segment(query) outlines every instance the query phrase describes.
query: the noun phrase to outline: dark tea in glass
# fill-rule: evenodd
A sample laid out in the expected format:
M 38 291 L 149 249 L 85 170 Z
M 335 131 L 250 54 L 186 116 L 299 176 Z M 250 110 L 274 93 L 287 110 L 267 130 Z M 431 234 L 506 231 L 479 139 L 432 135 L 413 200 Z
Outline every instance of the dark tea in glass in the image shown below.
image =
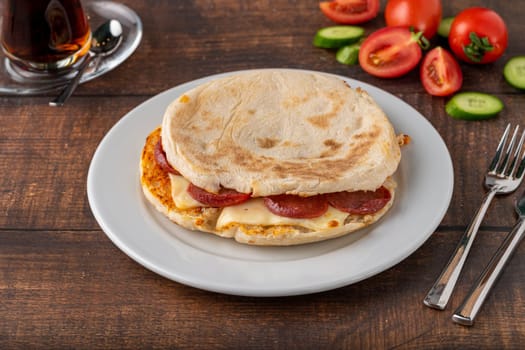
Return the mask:
M 89 23 L 85 14 L 80 0 L 5 0 L 2 24 L 2 47 L 5 54 L 11 61 L 24 68 L 36 71 L 55 71 L 71 66 L 89 51 L 91 38 Z

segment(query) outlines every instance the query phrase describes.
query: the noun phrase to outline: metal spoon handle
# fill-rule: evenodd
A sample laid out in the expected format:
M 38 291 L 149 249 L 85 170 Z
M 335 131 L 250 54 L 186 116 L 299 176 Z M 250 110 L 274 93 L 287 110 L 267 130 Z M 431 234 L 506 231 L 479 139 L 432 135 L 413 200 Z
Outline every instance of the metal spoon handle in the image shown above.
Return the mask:
M 496 193 L 496 187 L 493 187 L 486 195 L 481 206 L 472 221 L 462 237 L 449 261 L 439 277 L 436 281 L 424 300 L 424 304 L 429 307 L 441 310 L 445 308 L 452 294 L 454 288 L 473 242 L 477 234 L 480 225 Z
M 459 308 L 455 312 L 452 318 L 454 322 L 464 325 L 469 326 L 473 325 L 474 320 L 495 282 L 500 275 L 504 267 L 523 238 L 525 230 L 525 221 L 522 217 L 516 224 L 511 231 L 505 238 L 503 242 L 487 266 L 484 270 Z
M 66 101 L 72 94 L 78 85 L 83 74 L 85 70 L 89 65 L 94 55 L 88 54 L 84 60 L 79 67 L 77 73 L 64 88 L 59 95 L 49 102 L 49 105 L 57 107 L 62 106 Z M 99 59 L 100 56 L 97 56 L 94 60 Z

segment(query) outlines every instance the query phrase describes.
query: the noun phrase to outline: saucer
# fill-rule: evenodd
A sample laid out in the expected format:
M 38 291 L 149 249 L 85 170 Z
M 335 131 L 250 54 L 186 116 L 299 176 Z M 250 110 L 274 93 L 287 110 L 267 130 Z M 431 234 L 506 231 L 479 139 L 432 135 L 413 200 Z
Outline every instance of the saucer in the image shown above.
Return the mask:
M 112 54 L 102 58 L 99 64 L 95 67 L 88 67 L 81 79 L 79 83 L 84 83 L 96 78 L 110 71 L 118 66 L 128 58 L 137 48 L 142 38 L 143 29 L 141 20 L 137 14 L 127 6 L 111 1 L 90 1 L 85 3 L 85 8 L 91 28 L 96 28 L 104 22 L 110 19 L 117 19 L 122 24 L 123 32 L 123 39 L 121 44 L 117 50 Z M 62 88 L 76 73 L 75 67 L 78 63 L 70 69 L 60 74 L 52 74 L 34 73 L 20 69 L 9 61 L 0 50 L 0 94 L 13 94 L 17 95 L 45 93 Z

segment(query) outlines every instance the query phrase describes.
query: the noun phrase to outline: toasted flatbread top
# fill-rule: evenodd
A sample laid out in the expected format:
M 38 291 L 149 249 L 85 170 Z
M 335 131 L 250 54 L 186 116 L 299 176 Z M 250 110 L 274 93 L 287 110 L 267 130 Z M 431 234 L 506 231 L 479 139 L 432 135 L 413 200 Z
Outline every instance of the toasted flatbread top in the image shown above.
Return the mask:
M 162 125 L 162 144 L 170 163 L 188 180 L 210 192 L 218 192 L 221 186 L 257 196 L 264 196 L 284 193 L 306 195 L 341 191 L 374 190 L 383 184 L 386 178 L 394 173 L 400 160 L 400 149 L 392 126 L 381 109 L 364 90 L 351 88 L 341 79 L 327 74 L 290 70 L 269 69 L 244 72 L 214 80 L 190 90 L 171 103 L 165 113 Z

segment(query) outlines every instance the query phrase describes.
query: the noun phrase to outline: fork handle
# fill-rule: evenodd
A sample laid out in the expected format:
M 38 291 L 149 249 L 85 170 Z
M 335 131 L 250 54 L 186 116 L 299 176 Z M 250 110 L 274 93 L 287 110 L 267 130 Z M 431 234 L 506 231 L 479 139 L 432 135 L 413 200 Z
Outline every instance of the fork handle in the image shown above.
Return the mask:
M 523 218 L 518 221 L 510 232 L 506 237 L 487 266 L 482 273 L 465 299 L 459 308 L 455 312 L 452 318 L 454 322 L 464 325 L 469 326 L 473 325 L 474 320 L 495 282 L 501 274 L 504 267 L 523 238 L 525 230 L 525 221 Z
M 471 223 L 463 235 L 456 248 L 452 256 L 439 277 L 430 290 L 424 300 L 424 304 L 429 307 L 442 310 L 446 307 L 454 288 L 481 223 L 494 197 L 498 190 L 498 186 L 493 186 L 486 195 L 480 207 L 474 217 Z

